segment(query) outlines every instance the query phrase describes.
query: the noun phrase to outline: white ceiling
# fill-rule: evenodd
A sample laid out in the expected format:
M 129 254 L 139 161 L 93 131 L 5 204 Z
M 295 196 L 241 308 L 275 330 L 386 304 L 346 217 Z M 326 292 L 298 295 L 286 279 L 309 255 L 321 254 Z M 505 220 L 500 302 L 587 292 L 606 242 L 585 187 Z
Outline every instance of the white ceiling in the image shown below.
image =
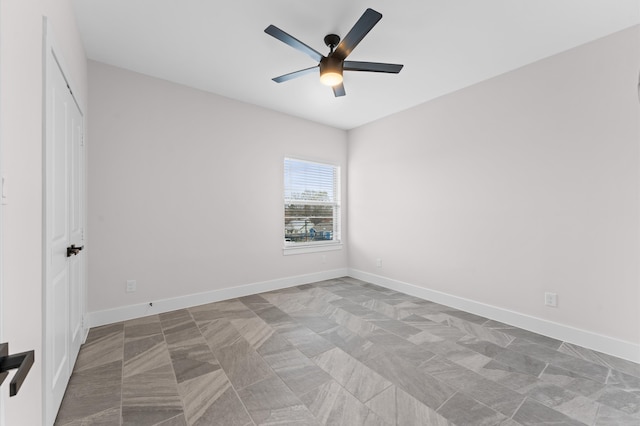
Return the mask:
M 72 0 L 87 55 L 91 59 L 160 78 L 343 129 L 350 129 L 626 28 L 640 23 L 640 0 L 407 0 L 394 2 L 379 0 L 325 0 L 321 2 L 297 0 Z M 344 84 L 347 95 L 338 99 L 313 73 L 278 85 L 270 78 L 315 65 L 311 58 L 264 33 L 269 24 L 275 25 L 323 54 L 329 53 L 322 38 L 330 32 L 344 37 L 368 6 L 380 12 L 384 17 L 354 50 L 348 59 L 358 61 L 401 63 L 405 66 L 399 75 L 345 71 Z

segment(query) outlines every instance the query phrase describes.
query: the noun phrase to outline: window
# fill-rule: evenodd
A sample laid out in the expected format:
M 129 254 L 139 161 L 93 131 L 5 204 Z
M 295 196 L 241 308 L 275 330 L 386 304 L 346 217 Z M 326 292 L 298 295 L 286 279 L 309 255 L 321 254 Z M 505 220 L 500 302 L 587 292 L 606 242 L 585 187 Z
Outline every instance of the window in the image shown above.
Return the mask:
M 284 162 L 284 230 L 285 252 L 290 249 L 307 249 L 311 251 L 333 249 L 340 243 L 340 168 L 333 165 L 286 158 Z

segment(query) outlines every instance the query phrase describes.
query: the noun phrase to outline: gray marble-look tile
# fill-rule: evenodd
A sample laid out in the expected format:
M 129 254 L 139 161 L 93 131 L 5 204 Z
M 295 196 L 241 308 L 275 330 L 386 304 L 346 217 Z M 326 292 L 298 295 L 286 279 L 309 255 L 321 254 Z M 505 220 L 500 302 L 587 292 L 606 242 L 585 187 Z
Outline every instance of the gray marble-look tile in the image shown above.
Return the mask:
M 546 367 L 546 363 L 537 359 L 521 353 L 509 350 L 506 350 L 496 354 L 493 358 L 494 360 L 485 365 L 488 368 L 495 368 L 501 366 L 506 366 L 510 371 L 514 371 L 538 377 Z
M 255 316 L 256 317 L 248 318 L 233 319 L 229 321 L 235 329 L 245 338 L 252 347 L 257 348 L 274 333 L 273 329 L 259 317 Z
M 316 364 L 330 375 L 349 392 L 364 403 L 390 386 L 392 383 L 387 380 L 374 371 L 364 365 L 359 361 L 338 348 L 335 348 L 312 358 Z
M 447 324 L 442 324 L 421 316 L 413 314 L 404 318 L 403 321 L 432 335 L 436 336 L 442 339 L 442 340 L 457 341 L 467 335 L 462 331 L 454 327 L 451 327 Z
M 490 342 L 502 347 L 508 346 L 515 338 L 501 331 L 488 328 L 473 322 L 470 322 L 460 318 L 454 317 L 450 317 L 448 320 L 448 324 L 452 327 L 457 328 L 468 335 L 473 336 L 485 341 Z
M 302 325 L 317 333 L 320 333 L 329 329 L 334 328 L 337 324 L 333 321 L 317 314 L 310 314 L 301 312 L 289 314 L 297 323 Z
M 256 425 L 279 425 L 283 424 L 300 425 L 313 425 L 317 423 L 314 417 L 308 409 L 280 379 L 275 376 L 271 377 L 246 387 L 239 391 L 238 394 Z
M 372 335 L 383 330 L 363 318 L 358 317 L 338 308 L 330 317 L 336 324 L 333 326 L 340 325 L 363 337 L 367 338 Z M 331 330 L 334 327 L 332 327 L 322 331 Z
M 525 426 L 559 425 L 576 426 L 584 426 L 584 423 L 575 420 L 557 411 L 531 399 L 527 398 L 522 405 L 514 415 L 512 419 Z
M 291 346 L 279 351 L 261 352 L 263 358 L 275 372 L 286 384 L 291 390 L 297 394 L 302 394 L 320 386 L 332 379 L 331 376 L 294 347 Z
M 392 385 L 370 399 L 365 405 L 384 420 L 387 424 L 396 425 L 397 413 L 396 395 L 397 387 Z
M 555 339 L 536 333 L 516 327 L 492 320 L 488 320 L 482 325 L 485 327 L 498 330 L 515 338 L 520 338 L 554 349 L 558 349 L 562 343 L 562 341 Z
M 181 309 L 173 311 L 158 314 L 158 317 L 164 330 L 166 331 L 176 326 L 178 326 L 187 322 L 191 322 L 193 319 L 188 309 Z
M 101 326 L 90 328 L 85 344 L 91 344 L 104 338 L 105 337 L 115 334 L 124 333 L 124 322 L 115 323 Z
M 565 369 L 551 365 L 548 365 L 540 377 L 545 383 L 551 383 L 564 388 L 568 390 L 585 396 L 590 397 L 605 387 L 605 385 L 583 377 L 575 373 Z
M 570 417 L 586 424 L 592 424 L 595 420 L 599 405 L 596 401 L 553 384 L 547 383 L 541 381 L 529 389 L 527 393 L 529 397 Z
M 328 425 L 361 426 L 383 426 L 387 424 L 383 419 L 343 388 L 333 380 L 305 394 L 300 397 L 302 401 L 321 424 Z
M 378 312 L 374 311 L 359 303 L 355 303 L 354 301 L 347 299 L 342 298 L 331 301 L 330 304 L 339 307 L 344 310 L 354 315 L 359 316 L 365 318 L 374 318 L 385 319 L 386 317 Z M 365 304 L 369 299 L 365 297 Z
M 330 342 L 355 358 L 359 359 L 367 353 L 372 348 L 373 344 L 371 341 L 362 337 L 356 333 L 346 328 L 346 327 L 339 326 L 326 331 L 320 334 L 323 338 Z
M 376 312 L 388 318 L 393 319 L 399 319 L 402 315 L 394 305 L 388 303 L 382 299 L 385 295 L 376 295 L 377 297 L 374 296 L 374 298 L 362 303 L 362 306 L 374 312 Z
M 623 373 L 617 370 L 611 370 L 610 374 L 607 380 L 607 385 L 626 390 L 632 392 L 636 393 L 640 393 L 640 378 L 629 374 Z
M 391 353 L 383 352 L 370 357 L 363 358 L 363 363 L 401 389 L 405 391 L 424 404 L 433 409 L 436 409 L 452 395 L 455 393 L 456 389 L 449 385 L 437 379 L 406 361 Z
M 238 390 L 264 379 L 273 374 L 270 368 L 260 356 L 248 343 L 244 338 L 240 338 L 230 345 L 222 347 L 210 347 L 213 353 L 224 370 L 234 387 Z
M 278 333 L 286 339 L 299 350 L 309 357 L 312 357 L 335 347 L 335 345 L 326 339 L 304 326 L 300 325 L 294 325 L 296 326 L 283 327 L 278 330 Z
M 508 367 L 497 362 L 493 362 L 484 366 L 484 367 L 472 370 L 484 377 L 517 392 L 524 393 L 533 385 L 541 381 L 538 377 L 527 374 L 514 371 Z
M 420 368 L 429 363 L 429 362 L 437 355 L 421 346 L 412 346 L 414 345 L 406 346 L 403 345 L 396 348 L 383 346 L 381 349 L 394 352 L 398 357 L 410 363 L 416 367 Z M 376 346 L 380 348 L 380 345 Z
M 240 318 L 249 318 L 254 316 L 254 312 L 237 299 L 233 299 L 192 307 L 188 309 L 194 320 L 199 323 L 224 318 L 228 320 Z
M 219 425 L 232 426 L 244 426 L 251 423 L 251 418 L 222 370 L 218 370 L 186 381 L 179 384 L 179 389 L 184 405 L 185 415 L 190 425 L 197 426 Z
M 169 352 L 171 359 L 177 382 L 180 383 L 220 369 L 220 365 L 212 354 L 208 345 L 204 343 L 204 338 L 201 343 L 183 347 L 170 348 Z
M 198 328 L 202 336 L 210 347 L 211 348 L 221 348 L 230 345 L 243 338 L 227 319 L 218 319 L 205 322 L 201 322 L 198 324 Z
M 82 347 L 56 425 L 118 424 L 122 421 L 157 426 L 290 424 L 407 425 L 499 424 L 505 426 L 540 424 L 640 425 L 640 365 L 607 355 L 351 278 L 346 277 L 144 317 L 90 330 L 88 340 Z M 109 371 L 101 369 L 110 364 L 120 366 Z M 315 358 L 323 368 L 310 359 Z
M 124 366 L 123 375 L 127 377 L 145 372 L 146 371 L 153 370 L 164 365 L 170 365 L 169 353 L 164 338 L 162 334 L 154 334 L 143 337 L 125 339 L 124 352 Z
M 516 410 L 524 400 L 524 396 L 517 392 L 488 379 L 474 372 L 448 360 L 437 357 L 424 366 L 425 371 L 444 382 L 447 383 L 464 392 L 468 396 L 473 398 L 508 417 L 512 416 Z
M 74 372 L 78 372 L 114 362 L 123 360 L 124 336 L 124 327 L 123 322 L 111 325 L 97 327 L 90 330 L 86 342 L 82 346 L 74 367 Z
M 640 416 L 640 392 L 638 393 L 631 392 L 612 386 L 607 386 L 595 395 L 597 401 L 603 404 L 614 408 L 627 414 Z
M 422 330 L 407 324 L 401 321 L 393 319 L 385 319 L 381 320 L 377 319 L 372 319 L 368 321 L 382 329 L 401 337 L 406 338 L 419 334 Z
M 636 416 L 631 416 L 623 412 L 606 405 L 600 405 L 594 425 L 595 426 L 638 426 L 640 423 L 640 419 Z
M 163 331 L 168 347 L 178 347 L 197 344 L 201 342 L 202 336 L 195 321 L 193 319 L 187 310 L 182 310 L 180 317 L 175 317 L 168 320 L 161 316 L 161 319 Z
M 177 416 L 157 424 L 154 426 L 188 426 L 188 424 L 184 415 L 185 414 L 181 414 Z
M 445 340 L 440 342 L 424 343 L 420 346 L 423 348 L 450 360 L 458 364 L 475 371 L 485 366 L 493 360 L 493 359 L 451 341 Z
M 104 426 L 119 425 L 121 418 L 121 409 L 119 405 L 114 407 L 93 413 L 85 417 L 72 419 L 65 419 L 59 414 L 53 426 Z
M 170 364 L 138 374 L 124 378 L 122 384 L 122 424 L 139 426 L 154 425 L 177 416 L 183 412 L 182 402 L 179 396 L 174 374 Z
M 155 334 L 162 333 L 162 328 L 158 314 L 126 321 L 124 324 L 125 338 L 143 337 Z
M 272 327 L 277 329 L 279 327 L 296 324 L 295 322 L 287 313 L 274 306 L 270 307 L 255 313 L 257 315 L 261 318 L 268 324 Z
M 274 332 L 258 346 L 254 348 L 266 361 L 268 356 L 273 355 L 278 356 L 280 353 L 296 349 L 293 345 L 278 332 Z
M 465 321 L 479 325 L 485 324 L 488 320 L 487 318 L 477 315 L 468 312 L 450 308 L 443 310 L 443 312 L 451 316 Z
M 112 410 L 117 409 L 119 420 L 121 399 L 122 365 L 122 361 L 116 361 L 95 367 L 74 372 L 69 382 L 57 417 L 56 424 L 66 424 L 76 421 L 94 418 L 100 419 L 105 418 L 109 419 L 113 417 Z
M 430 343 L 442 341 L 445 339 L 427 331 L 420 331 L 420 332 L 407 338 L 408 341 L 414 344 L 419 345 L 423 343 Z
M 480 339 L 474 336 L 465 336 L 456 342 L 457 344 L 472 350 L 486 356 L 491 358 L 495 358 L 499 354 L 506 350 L 504 347 L 488 341 Z
M 457 392 L 442 405 L 436 412 L 440 415 L 458 426 L 484 426 L 495 425 L 500 423 L 507 418 L 503 415 L 471 398 L 460 392 Z
M 614 370 L 640 378 L 640 364 L 596 351 L 565 342 L 557 349 L 561 352 L 584 360 L 596 363 Z
M 250 295 L 238 298 L 238 302 L 239 301 L 254 311 L 263 309 L 270 306 L 272 304 L 258 294 L 253 294 L 255 295 Z
M 610 371 L 607 367 L 568 355 L 539 344 L 520 339 L 516 339 L 510 344 L 508 348 L 539 360 L 576 373 L 581 376 L 601 383 L 605 383 Z
M 428 407 L 409 394 L 400 389 L 397 389 L 397 425 L 426 426 L 456 426 L 435 411 L 435 410 Z
M 374 333 L 370 334 L 367 339 L 377 346 L 384 348 L 388 350 L 396 350 L 403 349 L 409 351 L 418 347 L 418 346 L 408 340 L 398 336 L 398 335 L 382 330 L 379 330 Z

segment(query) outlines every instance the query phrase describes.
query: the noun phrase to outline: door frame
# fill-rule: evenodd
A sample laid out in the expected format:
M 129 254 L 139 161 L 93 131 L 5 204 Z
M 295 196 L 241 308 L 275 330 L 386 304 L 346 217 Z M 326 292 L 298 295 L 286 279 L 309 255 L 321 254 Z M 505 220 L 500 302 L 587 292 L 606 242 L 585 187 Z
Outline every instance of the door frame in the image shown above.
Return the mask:
M 50 95 L 50 74 L 55 68 L 59 68 L 68 86 L 74 100 L 82 116 L 83 133 L 82 137 L 84 141 L 86 132 L 84 108 L 75 95 L 77 86 L 74 82 L 63 57 L 60 53 L 52 27 L 46 16 L 43 16 L 43 55 L 42 59 L 43 69 L 43 108 L 42 113 L 43 121 L 42 132 L 43 148 L 42 201 L 43 205 L 42 232 L 42 304 L 42 411 L 43 425 L 53 425 L 59 407 L 54 407 L 49 390 L 55 372 L 50 364 L 51 357 L 48 351 L 51 332 L 47 319 L 50 294 L 48 290 L 52 278 L 49 259 L 51 250 L 48 237 L 52 221 L 52 213 L 49 205 L 51 196 L 50 174 L 52 159 L 50 148 L 51 120 L 47 120 L 48 108 L 51 102 Z M 86 272 L 86 253 L 83 253 L 84 261 L 81 267 L 82 281 L 82 294 L 80 298 L 82 320 L 82 343 L 86 340 L 88 329 L 85 319 L 86 309 L 86 293 L 87 289 Z M 86 230 L 86 149 L 83 149 L 84 165 L 82 179 L 82 210 L 84 226 Z M 71 370 L 75 361 L 76 353 L 70 363 Z
M 3 214 L 5 202 L 5 187 L 3 167 L 3 143 L 2 132 L 0 132 L 0 217 L 0 343 L 4 342 L 4 325 L 3 304 L 5 300 L 4 293 L 4 282 L 3 278 L 4 274 L 4 257 L 3 222 Z M 0 426 L 5 426 L 5 418 L 4 403 L 2 395 L 0 395 Z M 2 76 L 2 55 L 0 52 L 0 93 L 3 93 Z M 3 122 L 2 115 L 2 108 L 0 102 L 0 129 L 2 129 Z M 0 45 L 2 42 L 1 22 L 0 23 Z

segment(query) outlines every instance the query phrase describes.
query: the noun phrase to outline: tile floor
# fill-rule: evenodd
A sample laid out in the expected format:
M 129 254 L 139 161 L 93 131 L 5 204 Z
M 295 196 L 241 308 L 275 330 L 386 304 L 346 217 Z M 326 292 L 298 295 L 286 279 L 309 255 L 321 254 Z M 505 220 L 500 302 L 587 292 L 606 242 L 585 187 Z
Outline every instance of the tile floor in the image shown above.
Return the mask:
M 55 425 L 282 425 L 584 425 L 640 425 L 640 365 L 350 278 L 342 278 L 190 308 L 92 329 L 81 350 Z

